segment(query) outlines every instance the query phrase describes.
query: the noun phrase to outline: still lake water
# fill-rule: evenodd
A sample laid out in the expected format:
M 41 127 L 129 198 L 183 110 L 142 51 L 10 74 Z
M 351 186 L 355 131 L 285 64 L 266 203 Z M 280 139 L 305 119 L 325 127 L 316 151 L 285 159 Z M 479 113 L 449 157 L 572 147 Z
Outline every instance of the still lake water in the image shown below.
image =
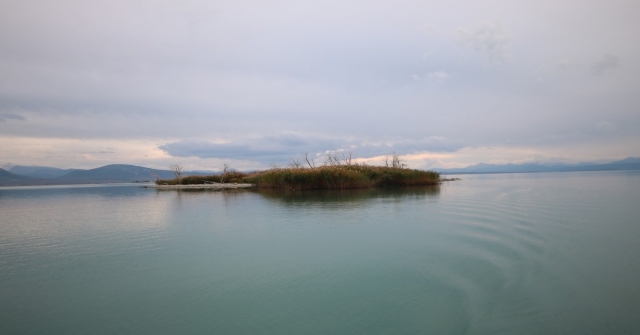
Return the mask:
M 438 187 L 320 192 L 201 191 L 197 192 L 159 191 L 130 186 L 0 188 L 0 334 L 639 334 L 640 328 L 640 172 L 616 172 L 468 175 Z

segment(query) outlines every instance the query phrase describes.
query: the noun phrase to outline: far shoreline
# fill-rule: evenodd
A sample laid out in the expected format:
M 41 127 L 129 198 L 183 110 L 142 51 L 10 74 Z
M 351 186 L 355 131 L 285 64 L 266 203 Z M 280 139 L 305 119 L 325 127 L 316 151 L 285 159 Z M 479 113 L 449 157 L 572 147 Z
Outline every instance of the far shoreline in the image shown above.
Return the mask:
M 161 190 L 174 190 L 172 189 L 180 190 L 184 189 L 191 190 L 206 190 L 234 189 L 253 188 L 257 187 L 253 184 L 243 183 L 208 183 L 204 184 L 192 184 L 162 185 L 158 185 L 157 184 L 140 186 L 143 188 L 149 188 Z

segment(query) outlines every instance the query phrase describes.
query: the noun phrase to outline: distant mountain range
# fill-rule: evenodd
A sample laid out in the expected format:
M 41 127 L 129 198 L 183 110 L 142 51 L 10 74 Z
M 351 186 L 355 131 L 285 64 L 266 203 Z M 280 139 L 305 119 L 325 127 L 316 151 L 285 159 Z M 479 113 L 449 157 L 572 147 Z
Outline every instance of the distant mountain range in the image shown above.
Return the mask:
M 15 166 L 8 170 L 0 169 L 0 186 L 43 185 L 80 184 L 109 183 L 152 181 L 157 178 L 164 179 L 170 179 L 175 177 L 171 171 L 167 170 L 160 170 L 131 165 L 118 164 L 115 164 L 87 170 L 79 169 L 60 169 L 51 167 L 35 166 Z M 212 174 L 215 172 L 201 171 L 186 171 L 182 175 L 205 175 Z
M 7 171 L 15 174 L 37 178 L 54 178 L 62 176 L 68 173 L 78 169 L 62 169 L 50 167 L 36 166 L 14 166 Z
M 0 185 L 4 186 L 5 185 L 29 185 L 35 178 L 20 175 L 12 173 L 6 170 L 0 168 Z
M 152 181 L 157 178 L 166 179 L 174 178 L 174 174 L 168 170 L 160 170 L 131 165 L 115 164 L 86 170 L 80 169 L 63 169 L 40 166 L 15 166 L 8 170 L 0 169 L 0 186 L 45 185 L 80 184 L 107 183 Z M 591 163 L 571 164 L 544 164 L 538 163 L 497 165 L 491 164 L 479 164 L 459 169 L 433 169 L 443 174 L 467 174 L 500 173 L 554 172 L 589 171 L 640 170 L 640 158 L 627 158 L 623 160 L 600 164 Z M 209 175 L 219 173 L 214 171 L 187 171 L 182 175 Z
M 495 173 L 519 173 L 542 172 L 565 172 L 588 171 L 604 171 L 627 170 L 640 170 L 640 158 L 627 158 L 622 160 L 606 163 L 599 164 L 595 163 L 563 164 L 549 164 L 535 163 L 498 165 L 492 164 L 479 164 L 457 169 L 433 169 L 442 174 L 472 174 Z

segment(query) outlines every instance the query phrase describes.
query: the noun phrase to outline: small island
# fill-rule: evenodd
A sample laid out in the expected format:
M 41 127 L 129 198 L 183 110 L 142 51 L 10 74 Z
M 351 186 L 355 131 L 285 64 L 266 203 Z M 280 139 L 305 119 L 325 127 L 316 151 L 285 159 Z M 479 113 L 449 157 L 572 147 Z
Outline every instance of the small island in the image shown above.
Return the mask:
M 267 170 L 247 173 L 236 171 L 229 171 L 226 165 L 221 174 L 205 176 L 181 176 L 180 169 L 176 166 L 171 167 L 177 177 L 173 179 L 157 179 L 155 185 L 149 187 L 160 189 L 205 189 L 264 188 L 288 190 L 337 189 L 352 189 L 389 186 L 439 185 L 442 181 L 438 172 L 413 169 L 408 168 L 396 159 L 386 166 L 376 166 L 359 163 L 353 163 L 349 160 L 342 161 L 337 160 L 321 166 L 315 166 L 310 163 L 308 167 L 298 164 L 284 168 L 274 167 Z

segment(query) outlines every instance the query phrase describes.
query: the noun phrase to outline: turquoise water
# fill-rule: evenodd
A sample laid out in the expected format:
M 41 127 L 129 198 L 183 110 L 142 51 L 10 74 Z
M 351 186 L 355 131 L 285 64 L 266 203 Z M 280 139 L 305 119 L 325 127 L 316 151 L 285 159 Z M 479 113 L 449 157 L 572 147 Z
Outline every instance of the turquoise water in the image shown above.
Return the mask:
M 640 329 L 640 172 L 590 172 L 570 173 L 468 175 L 439 187 L 319 192 L 202 191 L 198 192 L 159 191 L 131 186 L 0 188 L 0 334 L 638 334 Z

